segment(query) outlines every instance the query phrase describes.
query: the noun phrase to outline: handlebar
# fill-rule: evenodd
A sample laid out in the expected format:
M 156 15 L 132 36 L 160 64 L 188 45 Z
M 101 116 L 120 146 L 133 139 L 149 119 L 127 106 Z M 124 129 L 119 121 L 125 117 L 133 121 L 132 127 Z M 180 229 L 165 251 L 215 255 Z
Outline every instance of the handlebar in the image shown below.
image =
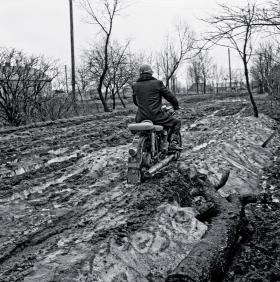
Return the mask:
M 161 107 L 162 111 L 164 111 L 170 114 L 170 115 L 174 115 L 176 111 L 184 109 L 180 107 L 177 109 L 175 109 L 171 106 L 164 105 Z

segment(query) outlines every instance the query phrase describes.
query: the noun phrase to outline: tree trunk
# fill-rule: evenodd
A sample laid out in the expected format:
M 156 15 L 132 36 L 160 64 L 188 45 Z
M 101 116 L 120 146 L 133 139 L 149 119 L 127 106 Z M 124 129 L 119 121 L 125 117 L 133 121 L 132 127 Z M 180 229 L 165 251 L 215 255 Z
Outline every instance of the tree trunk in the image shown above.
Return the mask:
M 94 102 L 97 112 L 100 112 L 99 106 L 97 101 L 95 99 Z
M 171 88 L 173 93 L 175 94 L 176 92 L 176 78 L 173 76 L 171 79 L 172 84 Z
M 22 124 L 22 118 L 18 108 L 19 107 L 7 106 L 4 110 L 6 116 L 5 120 L 12 126 L 18 126 Z
M 98 89 L 97 89 L 100 100 L 101 101 L 105 112 L 109 112 L 110 111 L 107 103 L 103 96 L 102 89 L 102 84 L 100 88 L 99 86 Z
M 206 93 L 206 78 L 204 78 L 204 83 L 203 88 L 204 86 L 203 91 L 205 95 Z
M 117 93 L 117 94 L 122 104 L 123 108 L 126 108 L 126 106 L 118 90 Z
M 105 89 L 105 100 L 107 103 L 108 94 L 109 86 L 106 86 Z
M 166 77 L 166 86 L 169 90 L 169 86 L 170 78 Z
M 246 56 L 244 56 L 243 60 L 244 68 L 244 72 L 246 80 L 246 84 L 250 99 L 253 109 L 254 115 L 254 117 L 258 117 L 258 111 L 257 106 L 254 100 L 253 94 L 252 93 L 250 84 L 249 79 L 249 75 L 247 61 Z
M 122 91 L 122 97 L 123 99 L 127 99 L 126 96 L 125 90 L 123 88 Z
M 111 19 L 109 31 L 106 36 L 106 38 L 104 48 L 104 67 L 101 75 L 99 80 L 98 89 L 97 88 L 99 96 L 99 97 L 101 101 L 105 112 L 110 112 L 108 105 L 106 101 L 103 96 L 102 89 L 103 83 L 105 79 L 108 69 L 108 48 L 111 34 L 112 28 L 112 19 Z
M 111 94 L 112 96 L 112 103 L 113 101 L 112 107 L 114 111 L 116 107 L 116 96 L 115 98 L 116 94 L 114 90 L 113 90 Z
M 264 91 L 264 85 L 263 81 L 259 81 L 259 94 L 260 94 L 264 93 L 265 89 Z

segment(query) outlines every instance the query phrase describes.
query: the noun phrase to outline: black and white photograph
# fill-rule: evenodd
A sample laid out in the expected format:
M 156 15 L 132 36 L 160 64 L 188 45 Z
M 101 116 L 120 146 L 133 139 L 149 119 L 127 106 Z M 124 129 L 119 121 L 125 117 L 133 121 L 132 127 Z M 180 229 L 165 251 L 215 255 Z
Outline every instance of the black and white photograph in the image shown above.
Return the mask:
M 280 282 L 280 1 L 276 0 L 0 0 L 0 282 Z

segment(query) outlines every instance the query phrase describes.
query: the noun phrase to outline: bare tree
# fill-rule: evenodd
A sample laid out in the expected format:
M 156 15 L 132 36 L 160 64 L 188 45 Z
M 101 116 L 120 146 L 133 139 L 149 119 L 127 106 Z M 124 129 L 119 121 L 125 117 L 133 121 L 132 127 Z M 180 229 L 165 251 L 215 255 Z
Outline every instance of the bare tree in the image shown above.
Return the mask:
M 43 95 L 39 95 L 36 101 L 36 107 L 31 107 L 31 115 L 29 115 L 29 119 L 34 122 L 38 121 L 55 120 L 71 116 L 74 114 L 73 109 L 73 102 L 72 95 L 67 90 L 65 75 L 65 65 L 64 67 L 57 65 L 56 68 L 56 76 L 52 80 L 52 91 L 44 91 Z
M 260 93 L 267 92 L 272 92 L 272 85 L 271 77 L 275 67 L 280 63 L 279 53 L 280 47 L 269 42 L 265 44 L 261 44 L 257 50 L 255 51 L 255 55 L 253 58 L 252 62 L 251 73 L 254 79 L 258 82 L 259 86 L 259 91 Z
M 250 60 L 252 52 L 252 39 L 257 32 L 260 31 L 261 25 L 259 18 L 259 11 L 255 2 L 247 2 L 246 6 L 242 7 L 232 7 L 225 5 L 220 5 L 221 11 L 218 16 L 214 16 L 205 21 L 210 24 L 214 30 L 208 33 L 205 39 L 208 44 L 228 47 L 236 50 L 242 59 L 247 88 L 255 117 L 258 117 L 258 109 L 253 96 L 249 79 L 249 71 L 248 64 Z
M 102 90 L 106 76 L 109 66 L 109 46 L 112 34 L 113 25 L 115 18 L 121 10 L 121 0 L 102 0 L 100 6 L 92 4 L 97 1 L 89 0 L 81 0 L 81 4 L 87 14 L 89 19 L 89 23 L 96 25 L 100 28 L 100 32 L 103 38 L 102 51 L 102 56 L 103 60 L 100 66 L 102 70 L 99 76 L 97 87 L 97 90 L 105 112 L 109 112 L 109 108 L 106 101 Z
M 193 49 L 194 43 L 194 34 L 190 28 L 186 23 L 181 22 L 176 25 L 175 32 L 175 37 L 171 37 L 167 36 L 164 49 L 160 53 L 158 59 L 161 69 L 161 70 L 164 75 L 167 88 L 170 86 L 170 81 L 175 74 L 182 62 L 183 62 L 190 58 L 190 53 Z
M 154 63 L 154 67 L 155 73 L 154 75 L 159 79 L 161 79 L 161 56 L 159 53 L 155 58 Z
M 269 42 L 265 44 L 261 44 L 257 50 L 255 56 L 252 60 L 253 64 L 251 68 L 251 72 L 253 77 L 258 83 L 260 92 L 268 92 L 270 99 L 272 108 L 278 107 L 280 102 L 280 85 L 279 81 L 280 67 L 280 54 L 279 56 L 280 47 Z
M 212 58 L 209 55 L 208 51 L 201 51 L 193 58 L 191 60 L 188 67 L 188 73 L 192 80 L 196 85 L 196 91 L 198 95 L 201 90 L 205 95 L 207 91 L 207 85 L 210 86 L 210 82 L 209 84 L 208 81 L 214 74 L 214 66 L 212 62 Z
M 28 121 L 28 118 L 43 110 L 41 98 L 48 95 L 51 90 L 51 83 L 58 73 L 58 69 L 54 62 L 51 62 L 40 56 L 29 56 L 20 51 L 14 49 L 0 48 L 0 116 L 8 123 L 16 126 Z
M 266 65 L 265 58 L 262 53 L 257 50 L 255 55 L 252 60 L 252 66 L 250 70 L 251 74 L 253 78 L 258 84 L 259 89 L 259 93 L 263 93 L 265 92 L 267 88 L 265 79 Z
M 244 77 L 241 70 L 238 68 L 236 68 L 231 70 L 231 77 L 232 85 L 231 90 L 232 90 L 236 91 L 242 89 L 240 88 L 244 87 L 243 79 Z M 225 73 L 225 69 L 224 71 L 221 73 Z
M 88 91 L 91 85 L 91 79 L 90 79 L 88 70 L 86 66 L 85 65 L 81 65 L 77 70 L 77 85 L 79 94 L 82 100 L 85 93 L 87 91 Z
M 65 93 L 62 93 L 54 91 L 47 96 L 49 97 L 45 97 L 42 99 L 42 108 L 41 112 L 37 115 L 36 120 L 42 121 L 51 120 L 55 120 L 72 116 L 71 111 L 72 108 L 73 110 L 72 103 L 72 97 L 69 95 L 65 95 Z
M 128 50 L 129 42 L 122 44 L 114 40 L 108 47 L 108 69 L 103 81 L 103 87 L 104 99 L 109 109 L 109 101 L 108 97 L 112 99 L 112 108 L 115 109 L 116 107 L 116 98 L 120 98 L 119 99 L 123 107 L 126 107 L 124 99 L 124 93 L 127 86 L 132 84 L 136 77 L 138 73 L 139 66 L 142 61 L 140 58 L 142 56 L 137 56 Z M 85 52 L 84 59 L 87 65 L 88 77 L 91 81 L 95 81 L 98 85 L 99 77 L 103 70 L 99 66 L 103 64 L 104 60 L 102 49 L 98 45 L 96 47 Z
M 225 71 L 226 70 L 222 67 L 218 67 L 218 65 L 216 64 L 214 64 L 212 69 L 213 73 L 214 85 L 216 90 L 216 94 L 218 94 L 221 87 L 221 82 L 223 78 Z
M 198 58 L 200 62 L 201 70 L 201 74 L 203 81 L 203 93 L 206 94 L 207 88 L 208 78 L 209 80 L 212 74 L 213 74 L 212 69 L 213 71 L 213 66 L 212 59 L 209 54 L 208 51 L 203 51 L 205 52 L 201 52 L 198 54 Z M 208 85 L 210 85 L 209 83 Z
M 111 97 L 113 102 L 113 111 L 116 107 L 116 94 L 120 100 L 124 108 L 126 107 L 124 102 L 120 94 L 120 91 L 124 86 L 127 82 L 129 78 L 127 75 L 127 68 L 126 70 L 127 58 L 128 54 L 127 53 L 127 49 L 129 45 L 129 41 L 123 46 L 122 46 L 117 42 L 115 41 L 113 45 L 110 46 L 110 61 L 108 73 L 108 85 L 111 93 Z
M 259 12 L 259 21 L 257 24 L 262 26 L 266 26 L 270 28 L 269 31 L 272 35 L 276 34 L 279 35 L 280 29 L 280 5 L 278 0 L 270 0 L 267 5 L 264 6 Z
M 193 83 L 195 83 L 196 87 L 196 93 L 199 94 L 200 90 L 200 84 L 202 79 L 201 70 L 201 63 L 197 58 L 193 58 L 190 63 L 188 67 L 188 72 Z
M 78 66 L 76 77 L 77 88 L 81 107 L 83 108 L 83 112 L 85 113 L 87 111 L 85 107 L 89 100 L 94 102 L 92 103 L 94 103 L 97 110 L 99 113 L 99 105 L 97 101 L 96 102 L 97 98 L 99 100 L 96 90 L 96 86 L 95 82 L 92 78 L 88 69 L 87 63 L 83 62 L 82 63 L 79 67 Z

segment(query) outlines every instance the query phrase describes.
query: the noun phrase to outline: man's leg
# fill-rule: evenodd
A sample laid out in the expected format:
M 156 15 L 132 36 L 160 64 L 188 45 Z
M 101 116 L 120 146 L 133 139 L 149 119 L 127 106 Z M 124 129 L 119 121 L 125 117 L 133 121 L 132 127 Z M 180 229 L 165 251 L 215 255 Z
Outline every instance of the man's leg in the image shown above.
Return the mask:
M 183 149 L 180 146 L 180 135 L 181 121 L 179 119 L 175 118 L 174 118 L 172 127 L 171 128 L 170 144 L 169 148 L 172 150 L 176 150 L 180 151 Z
M 164 128 L 169 130 L 168 139 L 169 144 L 170 142 L 169 149 L 172 150 L 176 150 L 181 151 L 182 149 L 180 146 L 180 140 L 179 138 L 181 125 L 181 121 L 178 119 L 174 117 L 170 118 L 168 119 L 170 120 L 164 121 L 156 121 L 155 123 L 159 125 L 162 125 Z

